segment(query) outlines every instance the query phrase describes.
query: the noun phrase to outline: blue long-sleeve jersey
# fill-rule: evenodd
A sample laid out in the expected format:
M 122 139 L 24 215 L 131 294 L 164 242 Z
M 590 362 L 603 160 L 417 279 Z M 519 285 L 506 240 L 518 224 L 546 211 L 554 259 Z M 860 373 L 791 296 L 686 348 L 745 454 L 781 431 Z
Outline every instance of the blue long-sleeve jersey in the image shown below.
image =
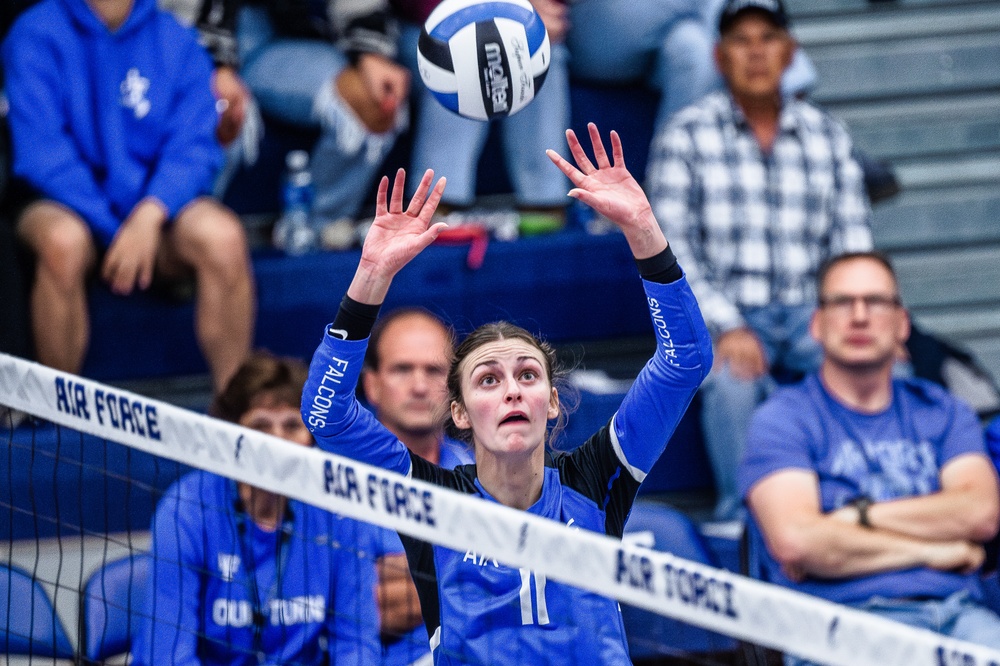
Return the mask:
M 59 202 L 80 215 L 103 245 L 109 245 L 122 222 L 142 198 L 154 197 L 165 205 L 171 218 L 195 197 L 209 193 L 224 156 L 214 133 L 218 119 L 211 87 L 212 62 L 192 31 L 179 25 L 171 15 L 157 9 L 155 0 L 135 0 L 127 20 L 115 31 L 108 30 L 85 0 L 43 0 L 20 16 L 4 42 L 2 51 L 13 151 L 13 172 L 47 198 Z
M 627 645 L 618 604 L 612 599 L 547 580 L 526 569 L 519 570 L 500 565 L 487 553 L 475 551 L 459 552 L 404 536 L 403 541 L 418 592 L 436 664 L 629 664 Z M 566 524 L 620 537 L 639 485 L 663 449 L 712 363 L 711 340 L 685 278 L 666 284 L 643 281 L 658 343 L 656 350 L 608 424 L 571 453 L 547 455 L 541 498 L 527 511 Z M 322 448 L 494 502 L 478 481 L 475 464 L 445 470 L 414 455 L 354 399 L 354 387 L 361 369 L 368 340 L 342 340 L 327 332 L 314 356 L 303 397 L 303 417 Z M 340 381 L 334 387 L 324 380 L 333 375 Z
M 132 648 L 134 664 L 186 666 L 204 665 L 239 666 L 263 664 L 286 664 L 374 666 L 381 661 L 374 558 L 381 554 L 380 529 L 292 500 L 281 528 L 273 532 L 262 530 L 239 508 L 235 481 L 205 472 L 192 472 L 173 485 L 162 498 L 154 515 L 151 552 L 154 559 L 146 596 L 145 623 L 135 634 Z

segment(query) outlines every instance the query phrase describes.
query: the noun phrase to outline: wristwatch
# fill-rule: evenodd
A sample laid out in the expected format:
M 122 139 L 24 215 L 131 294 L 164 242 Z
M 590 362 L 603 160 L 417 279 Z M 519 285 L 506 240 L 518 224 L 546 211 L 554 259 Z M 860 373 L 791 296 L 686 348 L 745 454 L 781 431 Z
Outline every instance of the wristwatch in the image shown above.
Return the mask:
M 858 525 L 865 528 L 871 528 L 872 525 L 869 519 L 868 511 L 873 502 L 868 496 L 862 495 L 850 501 L 849 504 L 857 509 L 858 513 Z

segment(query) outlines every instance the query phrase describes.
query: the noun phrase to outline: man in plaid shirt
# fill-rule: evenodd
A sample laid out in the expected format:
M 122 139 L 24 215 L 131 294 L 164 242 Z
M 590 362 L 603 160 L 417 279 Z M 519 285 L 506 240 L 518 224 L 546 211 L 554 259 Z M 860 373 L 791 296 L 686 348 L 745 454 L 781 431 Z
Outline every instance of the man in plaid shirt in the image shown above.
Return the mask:
M 649 170 L 650 199 L 699 302 L 715 341 L 715 368 L 703 386 L 703 429 L 719 495 L 715 517 L 728 520 L 742 514 L 735 475 L 751 413 L 773 385 L 774 377 L 798 376 L 818 368 L 821 352 L 808 333 L 816 271 L 825 258 L 843 252 L 871 249 L 870 207 L 865 193 L 861 168 L 851 156 L 851 141 L 844 127 L 826 113 L 802 100 L 781 98 L 781 78 L 797 50 L 781 0 L 728 0 L 721 14 L 715 56 L 727 87 L 680 111 L 654 141 Z

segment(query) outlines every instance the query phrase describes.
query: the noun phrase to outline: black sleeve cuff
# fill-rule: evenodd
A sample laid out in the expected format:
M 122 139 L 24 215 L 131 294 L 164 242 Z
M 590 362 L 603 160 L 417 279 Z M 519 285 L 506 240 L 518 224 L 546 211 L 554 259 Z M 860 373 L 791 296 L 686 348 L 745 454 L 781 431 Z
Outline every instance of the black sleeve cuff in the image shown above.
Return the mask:
M 679 280 L 683 274 L 669 245 L 663 251 L 651 257 L 644 259 L 634 259 L 642 278 L 648 281 L 663 284 L 668 284 Z
M 331 329 L 335 329 L 338 333 L 331 333 L 341 337 L 344 332 L 347 336 L 342 339 L 353 340 L 363 340 L 369 336 L 378 316 L 381 305 L 370 305 L 357 302 L 345 294 Z

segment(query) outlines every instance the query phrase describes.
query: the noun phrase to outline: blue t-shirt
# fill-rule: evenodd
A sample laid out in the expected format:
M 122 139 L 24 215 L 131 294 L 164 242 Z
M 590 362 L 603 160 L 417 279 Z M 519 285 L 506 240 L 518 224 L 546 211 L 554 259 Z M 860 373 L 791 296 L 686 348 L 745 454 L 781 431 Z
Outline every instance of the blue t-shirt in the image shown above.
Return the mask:
M 1000 471 L 1000 416 L 996 416 L 988 425 L 985 432 L 987 451 L 993 462 L 995 467 Z
M 154 559 L 143 618 L 156 618 L 136 630 L 132 645 L 134 665 L 245 666 L 261 664 L 326 664 L 368 666 L 380 663 L 379 620 L 375 599 L 376 577 L 374 561 L 381 553 L 380 529 L 292 500 L 280 530 L 263 531 L 238 507 L 235 481 L 199 470 L 185 476 L 168 489 L 158 505 L 153 522 L 151 553 Z
M 738 476 L 740 492 L 744 498 L 758 481 L 782 469 L 806 469 L 818 474 L 821 512 L 832 512 L 862 494 L 877 502 L 934 493 L 940 490 L 940 469 L 955 457 L 970 453 L 983 455 L 985 451 L 981 428 L 972 410 L 937 385 L 918 379 L 894 379 L 891 406 L 877 414 L 863 414 L 845 407 L 829 394 L 815 373 L 799 384 L 779 390 L 757 410 L 750 424 L 745 452 Z M 895 598 L 912 597 L 943 598 L 956 591 L 967 590 L 976 598 L 982 598 L 978 577 L 920 567 L 837 580 L 808 579 L 796 584 L 783 575 L 777 562 L 762 547 L 763 567 L 770 581 L 839 603 L 860 603 L 874 596 Z

